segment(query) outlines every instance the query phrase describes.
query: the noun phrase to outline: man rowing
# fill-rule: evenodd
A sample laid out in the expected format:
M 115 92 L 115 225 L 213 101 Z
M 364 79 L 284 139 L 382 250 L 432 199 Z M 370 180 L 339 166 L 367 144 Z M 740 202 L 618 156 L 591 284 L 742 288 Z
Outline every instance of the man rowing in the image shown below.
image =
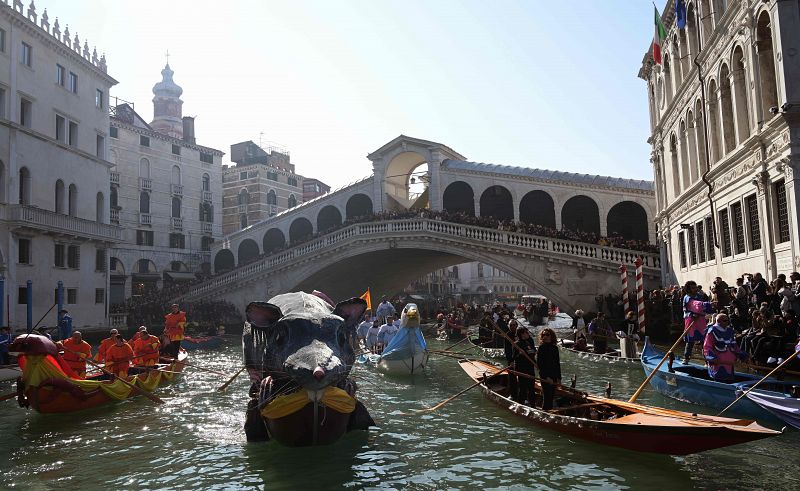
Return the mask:
M 165 315 L 165 322 L 164 333 L 169 337 L 170 345 L 166 347 L 164 351 L 174 358 L 178 357 L 181 342 L 184 338 L 184 334 L 185 326 L 187 321 L 185 312 L 180 311 L 178 303 L 171 305 L 171 312 Z
M 134 341 L 132 346 L 135 357 L 135 364 L 138 365 L 149 367 L 155 366 L 159 360 L 159 349 L 161 344 L 157 336 L 149 334 L 146 327 L 142 326 L 144 328 L 139 331 L 139 337 Z
M 107 349 L 111 346 L 115 344 L 116 337 L 118 334 L 118 329 L 111 329 L 109 337 L 102 340 L 99 345 L 95 358 L 98 361 L 105 361 Z
M 127 378 L 129 368 L 134 356 L 134 352 L 130 345 L 126 342 L 121 335 L 117 335 L 115 339 L 115 343 L 106 350 L 106 360 L 109 371 L 116 376 L 122 378 Z
M 64 353 L 63 358 L 66 363 L 80 379 L 85 379 L 86 375 L 86 358 L 91 358 L 91 345 L 82 339 L 81 331 L 74 331 L 70 337 L 63 341 Z

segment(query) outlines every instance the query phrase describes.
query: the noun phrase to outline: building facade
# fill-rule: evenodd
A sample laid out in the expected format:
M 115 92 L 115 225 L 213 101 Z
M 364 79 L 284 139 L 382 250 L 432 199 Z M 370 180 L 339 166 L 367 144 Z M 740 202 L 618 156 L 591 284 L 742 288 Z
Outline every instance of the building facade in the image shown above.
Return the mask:
M 662 248 L 665 282 L 682 282 L 691 279 L 706 285 L 719 275 L 730 282 L 740 274 L 760 272 L 768 278 L 800 269 L 800 238 L 798 232 L 800 177 L 800 114 L 800 4 L 796 1 L 768 0 L 687 0 L 687 24 L 683 30 L 675 26 L 674 2 L 668 1 L 662 17 L 668 35 L 662 47 L 663 65 L 654 65 L 651 50 L 646 53 L 638 76 L 647 82 L 651 128 L 652 160 L 656 184 L 657 212 L 655 219 Z
M 231 145 L 231 159 L 234 165 L 223 170 L 223 232 L 227 234 L 243 229 L 254 223 L 260 222 L 281 212 L 294 207 L 303 202 L 303 177 L 296 174 L 288 151 L 275 147 L 262 148 L 251 140 Z
M 4 277 L 0 324 L 20 330 L 42 318 L 42 325 L 52 326 L 57 322 L 57 308 L 45 315 L 56 301 L 54 293 L 60 281 L 63 286 L 63 303 L 74 319 L 74 326 L 79 328 L 108 326 L 109 249 L 121 239 L 121 228 L 109 222 L 109 181 L 111 164 L 107 160 L 109 119 L 107 94 L 116 81 L 107 74 L 106 60 L 66 29 L 62 31 L 57 18 L 51 26 L 46 10 L 39 15 L 32 1 L 27 9 L 18 1 L 0 3 L 0 273 Z
M 137 296 L 172 283 L 193 280 L 197 273 L 210 273 L 210 247 L 222 234 L 222 151 L 196 144 L 194 118 L 182 116 L 181 88 L 173 81 L 173 72 L 168 64 L 162 71 L 162 80 L 153 87 L 154 120 L 150 123 L 145 122 L 129 103 L 115 105 L 111 119 L 109 159 L 114 166 L 110 176 L 112 221 L 123 227 L 122 241 L 113 248 L 111 259 L 111 304 L 118 304 L 132 296 Z
M 303 201 L 306 202 L 330 192 L 330 186 L 315 178 L 307 178 L 303 178 Z

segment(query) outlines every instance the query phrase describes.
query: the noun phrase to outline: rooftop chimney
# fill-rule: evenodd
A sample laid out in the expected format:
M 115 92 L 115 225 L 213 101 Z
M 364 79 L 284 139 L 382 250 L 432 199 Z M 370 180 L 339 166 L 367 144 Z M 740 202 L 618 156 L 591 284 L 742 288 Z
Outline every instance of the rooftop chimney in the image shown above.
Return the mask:
M 190 116 L 183 116 L 182 120 L 183 126 L 183 140 L 188 143 L 192 144 L 196 144 L 194 121 L 195 118 Z

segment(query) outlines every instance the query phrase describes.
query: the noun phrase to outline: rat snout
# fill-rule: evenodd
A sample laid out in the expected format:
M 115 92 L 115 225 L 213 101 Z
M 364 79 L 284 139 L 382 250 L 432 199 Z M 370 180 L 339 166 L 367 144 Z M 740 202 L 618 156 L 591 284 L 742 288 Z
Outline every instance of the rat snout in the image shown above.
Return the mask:
M 321 381 L 324 377 L 326 372 L 323 368 L 319 366 L 315 368 L 313 372 L 313 376 L 317 381 Z

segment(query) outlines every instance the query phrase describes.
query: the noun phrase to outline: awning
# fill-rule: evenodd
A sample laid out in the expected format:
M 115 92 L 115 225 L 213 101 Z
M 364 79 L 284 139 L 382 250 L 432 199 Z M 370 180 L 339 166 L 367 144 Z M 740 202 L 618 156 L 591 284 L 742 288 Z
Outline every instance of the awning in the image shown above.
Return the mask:
M 132 273 L 132 277 L 133 281 L 146 282 L 151 282 L 158 281 L 162 277 L 157 273 Z
M 195 273 L 187 272 L 164 271 L 164 276 L 169 278 L 175 281 L 191 281 L 196 279 Z

